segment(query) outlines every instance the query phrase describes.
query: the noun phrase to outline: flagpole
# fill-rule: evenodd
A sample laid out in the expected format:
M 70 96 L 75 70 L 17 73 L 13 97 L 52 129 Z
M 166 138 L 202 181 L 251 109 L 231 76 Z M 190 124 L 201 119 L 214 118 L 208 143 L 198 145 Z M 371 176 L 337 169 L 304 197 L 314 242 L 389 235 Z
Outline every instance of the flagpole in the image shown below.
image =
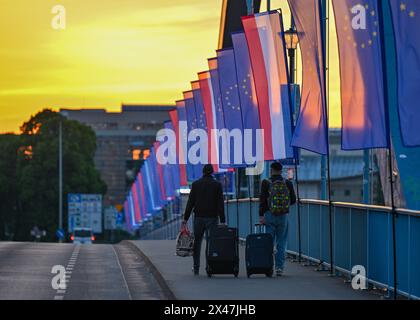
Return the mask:
M 237 189 L 236 194 L 237 216 L 237 223 L 238 233 L 239 231 L 239 206 L 240 188 L 240 184 L 241 180 L 240 175 L 240 168 L 238 168 L 236 169 L 237 175 Z
M 392 152 L 393 151 L 392 144 L 392 135 L 390 125 L 389 109 L 388 76 L 387 72 L 388 72 L 386 60 L 385 47 L 385 32 L 383 12 L 384 8 L 384 4 L 382 0 L 380 0 L 378 4 L 379 16 L 381 49 L 382 56 L 383 74 L 384 96 L 384 102 L 386 113 L 386 122 L 388 133 L 387 139 L 388 145 L 388 163 L 391 199 L 392 230 L 393 270 L 393 299 L 396 300 L 398 293 L 397 270 L 397 263 L 396 240 L 396 218 L 398 217 L 395 204 L 394 197 L 393 161 Z
M 250 225 L 249 228 L 249 233 L 251 234 L 253 233 L 252 222 L 253 222 L 252 217 L 252 202 L 251 185 L 251 177 L 253 177 L 252 175 L 248 175 L 248 185 L 249 203 L 249 221 Z
M 329 136 L 329 101 L 328 97 L 329 77 L 329 64 L 327 65 L 329 58 L 329 0 L 321 0 L 322 2 L 323 31 L 322 33 L 323 39 L 323 43 L 324 77 L 326 85 L 324 86 L 325 108 L 327 135 L 326 139 L 327 141 L 327 156 L 326 154 L 327 162 L 327 183 L 329 219 L 329 240 L 330 262 L 330 271 L 329 275 L 334 277 L 334 261 L 333 238 L 333 214 L 332 210 L 331 189 L 331 180 L 330 159 Z
M 63 121 L 60 117 L 59 124 L 59 230 L 63 230 L 63 125 L 62 123 Z M 59 243 L 63 243 L 63 239 L 59 238 Z
M 229 226 L 229 208 L 227 192 L 227 176 L 225 171 L 224 176 L 224 183 L 225 195 L 226 211 L 226 222 Z
M 252 204 L 251 185 L 251 175 L 248 175 L 248 184 L 249 204 L 249 234 L 251 234 L 253 233 L 253 229 L 252 224 L 253 224 L 252 213 Z M 250 15 L 254 14 L 254 0 L 247 0 L 247 10 L 248 15 Z
M 301 221 L 300 198 L 299 185 L 298 170 L 298 166 L 297 161 L 298 153 L 296 152 L 294 161 L 294 165 L 295 177 L 294 175 L 296 185 L 297 207 L 297 213 L 298 235 L 298 262 L 301 263 L 301 258 L 302 254 L 301 247 Z M 289 60 L 289 66 L 290 82 L 293 86 L 295 83 L 295 71 L 296 65 L 295 60 L 296 48 L 292 47 L 288 48 Z M 291 35 L 296 32 L 296 29 L 293 16 L 291 13 L 291 20 L 290 31 Z M 296 97 L 295 95 L 294 104 L 294 109 L 296 109 Z

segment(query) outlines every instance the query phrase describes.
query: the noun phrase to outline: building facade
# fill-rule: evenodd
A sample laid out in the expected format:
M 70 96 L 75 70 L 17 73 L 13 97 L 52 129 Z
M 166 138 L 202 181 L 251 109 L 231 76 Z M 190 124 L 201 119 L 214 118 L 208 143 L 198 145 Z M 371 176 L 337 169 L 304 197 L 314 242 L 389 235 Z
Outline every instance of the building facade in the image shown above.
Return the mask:
M 102 178 L 108 186 L 108 191 L 104 198 L 104 205 L 121 205 L 125 198 L 128 186 L 130 186 L 134 180 L 136 172 L 142 164 L 144 157 L 148 155 L 149 149 L 152 144 L 156 139 L 156 133 L 163 127 L 163 123 L 169 120 L 169 111 L 174 109 L 174 106 L 166 105 L 122 105 L 120 112 L 108 112 L 103 109 L 60 109 L 61 114 L 71 120 L 76 120 L 89 126 L 95 131 L 97 139 L 97 148 L 95 156 L 95 164 L 100 173 Z

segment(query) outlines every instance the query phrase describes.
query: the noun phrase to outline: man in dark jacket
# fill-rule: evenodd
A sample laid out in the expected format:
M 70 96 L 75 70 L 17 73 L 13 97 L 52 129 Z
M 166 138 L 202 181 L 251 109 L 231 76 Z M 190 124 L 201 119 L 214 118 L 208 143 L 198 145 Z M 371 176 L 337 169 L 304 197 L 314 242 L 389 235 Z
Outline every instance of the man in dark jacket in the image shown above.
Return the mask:
M 280 277 L 283 273 L 285 260 L 285 255 L 288 233 L 288 220 L 289 206 L 296 203 L 296 197 L 292 182 L 283 178 L 282 175 L 282 165 L 278 162 L 271 163 L 271 176 L 269 180 L 263 180 L 261 185 L 259 213 L 260 219 L 260 223 L 266 225 L 267 232 L 273 236 L 274 244 L 276 248 L 275 260 L 276 270 L 276 275 Z
M 213 172 L 213 167 L 209 163 L 203 167 L 203 177 L 193 183 L 185 211 L 184 216 L 184 226 L 187 222 L 193 210 L 194 212 L 194 234 L 195 240 L 194 244 L 193 267 L 193 271 L 195 275 L 199 275 L 200 260 L 200 256 L 202 241 L 204 234 L 208 232 L 210 228 L 218 224 L 219 218 L 221 224 L 225 224 L 223 189 L 221 184 L 212 176 Z

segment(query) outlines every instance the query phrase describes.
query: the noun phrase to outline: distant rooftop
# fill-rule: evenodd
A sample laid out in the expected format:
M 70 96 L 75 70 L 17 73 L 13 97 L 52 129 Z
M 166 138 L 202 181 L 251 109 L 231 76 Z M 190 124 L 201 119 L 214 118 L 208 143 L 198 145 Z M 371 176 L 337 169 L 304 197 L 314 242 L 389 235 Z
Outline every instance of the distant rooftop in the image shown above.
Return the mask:
M 176 107 L 173 105 L 139 105 L 123 104 L 121 108 L 122 113 L 123 112 L 138 111 L 170 111 L 174 109 Z
M 60 109 L 60 112 L 67 113 L 89 113 L 89 114 L 93 113 L 98 114 L 108 113 L 139 112 L 165 112 L 173 110 L 175 107 L 175 105 L 162 105 L 130 104 L 122 104 L 121 111 L 112 111 L 108 112 L 102 108 L 87 108 L 73 109 L 64 108 Z

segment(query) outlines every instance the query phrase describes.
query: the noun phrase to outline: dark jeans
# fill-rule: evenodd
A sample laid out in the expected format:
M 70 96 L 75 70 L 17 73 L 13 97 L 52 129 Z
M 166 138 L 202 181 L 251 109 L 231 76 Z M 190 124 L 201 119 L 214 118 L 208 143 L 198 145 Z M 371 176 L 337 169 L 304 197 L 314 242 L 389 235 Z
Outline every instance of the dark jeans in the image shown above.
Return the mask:
M 195 217 L 194 222 L 194 249 L 193 262 L 194 270 L 199 270 L 200 265 L 200 261 L 202 242 L 204 234 L 206 233 L 206 238 L 208 237 L 208 233 L 210 229 L 214 226 L 216 226 L 218 222 L 218 218 L 213 218 Z

